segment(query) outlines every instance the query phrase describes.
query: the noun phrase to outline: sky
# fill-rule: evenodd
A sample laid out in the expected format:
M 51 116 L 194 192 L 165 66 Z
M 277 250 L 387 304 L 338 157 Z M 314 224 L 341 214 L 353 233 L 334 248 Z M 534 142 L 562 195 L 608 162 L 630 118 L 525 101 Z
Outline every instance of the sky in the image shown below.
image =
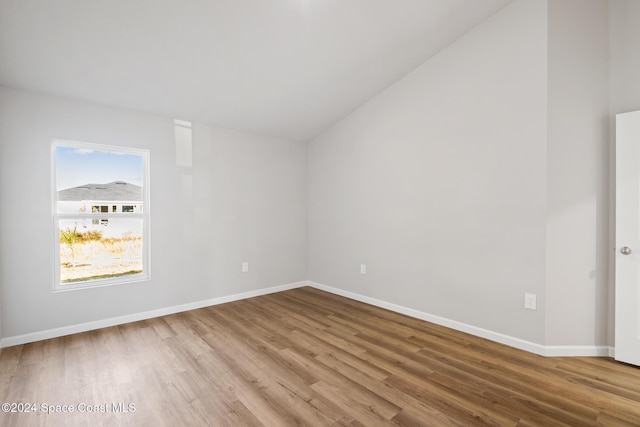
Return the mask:
M 125 153 L 120 153 L 82 148 L 57 145 L 55 149 L 56 163 L 56 183 L 57 191 L 91 183 L 104 184 L 115 181 L 123 181 L 143 187 L 144 165 L 144 159 L 142 155 Z

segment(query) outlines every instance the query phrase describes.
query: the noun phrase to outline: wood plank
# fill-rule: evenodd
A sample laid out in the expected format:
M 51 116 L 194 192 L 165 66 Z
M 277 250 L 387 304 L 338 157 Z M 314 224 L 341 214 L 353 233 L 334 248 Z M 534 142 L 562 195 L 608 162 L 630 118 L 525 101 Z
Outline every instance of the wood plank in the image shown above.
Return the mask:
M 3 349 L 0 355 L 0 398 L 1 402 L 110 405 L 105 413 L 0 413 L 0 426 L 172 426 L 176 425 L 263 426 L 373 426 L 377 425 L 424 426 L 516 425 L 521 426 L 640 426 L 640 369 L 605 358 L 546 358 L 312 288 L 301 288 L 114 327 Z M 135 403 L 135 413 L 116 413 L 110 404 Z

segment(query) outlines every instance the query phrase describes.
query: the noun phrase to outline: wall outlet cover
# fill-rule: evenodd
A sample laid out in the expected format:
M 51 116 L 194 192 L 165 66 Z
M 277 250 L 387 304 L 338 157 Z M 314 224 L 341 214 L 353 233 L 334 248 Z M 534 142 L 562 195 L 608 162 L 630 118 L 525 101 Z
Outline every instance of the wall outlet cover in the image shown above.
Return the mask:
M 526 309 L 535 310 L 536 310 L 537 306 L 537 299 L 536 294 L 526 293 L 525 294 L 525 300 L 524 305 Z

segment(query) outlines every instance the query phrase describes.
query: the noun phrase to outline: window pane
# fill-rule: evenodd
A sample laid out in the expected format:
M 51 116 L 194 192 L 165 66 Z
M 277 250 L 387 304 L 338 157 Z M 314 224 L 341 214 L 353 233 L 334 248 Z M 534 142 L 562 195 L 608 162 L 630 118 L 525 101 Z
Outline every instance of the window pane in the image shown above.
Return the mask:
M 70 141 L 54 140 L 52 146 L 55 181 L 54 192 L 54 214 L 57 231 L 55 247 L 59 257 L 56 267 L 56 282 L 53 290 L 82 288 L 97 285 L 112 284 L 149 279 L 148 210 L 148 195 L 145 187 L 148 176 L 148 162 L 149 154 L 147 150 Z
M 124 204 L 137 206 L 132 212 L 143 213 L 144 187 L 144 174 L 145 160 L 143 154 L 123 153 L 99 149 L 83 148 L 59 145 L 55 147 L 56 165 L 56 209 L 58 213 L 105 213 L 123 211 L 116 207 Z
M 110 278 L 140 273 L 143 271 L 143 220 L 139 218 L 128 218 L 120 216 L 115 216 L 97 221 L 86 218 L 66 219 L 58 221 L 60 233 L 60 283 Z

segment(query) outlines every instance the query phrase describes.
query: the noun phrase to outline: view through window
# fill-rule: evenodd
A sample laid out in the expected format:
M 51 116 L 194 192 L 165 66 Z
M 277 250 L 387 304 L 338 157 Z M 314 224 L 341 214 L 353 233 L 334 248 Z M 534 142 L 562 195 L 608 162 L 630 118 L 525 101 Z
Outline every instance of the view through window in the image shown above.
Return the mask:
M 118 147 L 56 140 L 53 144 L 54 174 L 54 224 L 56 239 L 56 289 L 120 283 L 127 281 L 148 279 L 148 185 L 147 181 L 148 151 Z

